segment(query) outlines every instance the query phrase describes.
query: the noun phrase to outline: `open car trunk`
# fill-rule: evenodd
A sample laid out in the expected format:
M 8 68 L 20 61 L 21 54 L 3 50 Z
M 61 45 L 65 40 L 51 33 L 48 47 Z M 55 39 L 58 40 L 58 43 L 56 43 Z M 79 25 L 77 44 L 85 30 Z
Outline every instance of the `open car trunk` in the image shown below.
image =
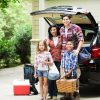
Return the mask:
M 48 9 L 32 12 L 31 14 L 34 18 L 38 18 L 42 17 L 45 18 L 45 19 L 48 23 L 49 25 L 54 24 L 60 24 L 61 26 L 62 22 L 61 16 L 65 14 L 69 15 L 68 14 L 72 15 L 72 19 L 71 17 L 72 23 L 77 24 L 83 29 L 89 29 L 95 31 L 99 30 L 98 29 L 98 25 L 94 19 L 90 12 L 85 9 L 79 8 L 80 7 L 65 6 L 54 6 L 56 7 L 46 8 Z

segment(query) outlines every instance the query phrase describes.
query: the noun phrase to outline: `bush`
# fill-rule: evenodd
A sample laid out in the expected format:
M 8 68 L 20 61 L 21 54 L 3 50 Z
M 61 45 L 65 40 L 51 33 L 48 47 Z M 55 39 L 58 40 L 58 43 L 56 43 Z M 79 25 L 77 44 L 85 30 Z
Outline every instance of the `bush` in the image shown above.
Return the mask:
M 28 14 L 27 13 L 25 9 L 26 8 L 26 4 L 24 7 L 24 2 L 21 0 L 19 1 L 22 1 L 18 3 L 18 2 L 15 3 L 11 2 L 9 3 L 9 7 L 2 10 L 0 10 L 0 68 L 9 67 L 10 67 L 15 64 L 17 63 L 18 65 L 21 61 L 22 63 L 29 62 L 30 62 L 30 42 L 32 30 L 31 27 L 31 16 Z M 28 23 L 30 24 L 25 24 Z
M 17 56 L 14 51 L 15 51 L 15 46 L 14 48 L 13 41 L 11 40 L 4 39 L 0 40 L 0 64 L 1 68 L 4 67 L 10 67 L 10 64 L 15 62 L 17 58 Z
M 31 25 L 23 25 L 19 26 L 16 32 L 16 37 L 15 35 L 16 41 L 15 45 L 16 49 L 16 53 L 18 54 L 22 64 L 29 63 L 30 63 L 30 53 L 31 55 L 30 50 L 30 44 L 31 34 L 32 32 Z

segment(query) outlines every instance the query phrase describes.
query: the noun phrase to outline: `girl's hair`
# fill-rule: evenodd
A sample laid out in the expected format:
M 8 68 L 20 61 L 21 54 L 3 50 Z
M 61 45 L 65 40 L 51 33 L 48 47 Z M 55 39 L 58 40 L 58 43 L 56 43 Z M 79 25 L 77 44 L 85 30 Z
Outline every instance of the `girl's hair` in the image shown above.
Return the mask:
M 59 36 L 60 35 L 59 28 L 57 25 L 51 25 L 48 29 L 48 37 L 51 41 L 53 36 L 54 35 L 52 35 L 50 31 L 51 31 L 51 28 L 55 27 L 57 31 L 57 36 Z
M 39 50 L 39 43 L 42 42 L 43 42 L 44 46 L 44 51 L 48 51 L 48 50 L 47 46 L 46 41 L 41 40 L 41 41 L 38 42 L 36 50 L 37 53 L 41 52 L 40 48 Z

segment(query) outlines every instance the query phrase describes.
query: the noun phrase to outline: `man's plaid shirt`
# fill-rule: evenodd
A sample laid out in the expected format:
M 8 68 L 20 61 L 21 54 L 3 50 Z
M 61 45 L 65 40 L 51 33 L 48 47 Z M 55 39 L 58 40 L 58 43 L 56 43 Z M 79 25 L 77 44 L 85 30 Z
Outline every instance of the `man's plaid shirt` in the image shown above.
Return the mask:
M 77 49 L 78 44 L 80 41 L 84 41 L 84 39 L 83 34 L 81 29 L 78 25 L 72 24 L 71 25 L 71 26 L 68 30 L 67 34 L 67 38 L 65 32 L 65 28 L 63 25 L 60 29 L 60 33 L 62 38 L 62 52 L 63 54 L 66 50 L 66 42 L 73 37 L 73 34 L 76 35 L 77 39 L 74 44 L 74 49 Z

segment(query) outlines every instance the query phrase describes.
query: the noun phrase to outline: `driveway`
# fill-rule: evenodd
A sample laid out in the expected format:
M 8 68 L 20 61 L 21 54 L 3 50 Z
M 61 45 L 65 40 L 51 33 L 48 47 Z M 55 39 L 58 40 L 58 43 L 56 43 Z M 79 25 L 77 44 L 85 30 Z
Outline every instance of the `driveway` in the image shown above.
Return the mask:
M 39 100 L 40 93 L 39 95 L 23 96 L 14 96 L 13 93 L 13 80 L 16 79 L 23 80 L 23 68 L 24 66 L 22 65 L 17 67 L 11 68 L 1 69 L 0 72 L 0 100 Z M 81 94 L 80 100 L 100 100 L 100 86 L 98 87 L 92 87 L 84 86 L 86 87 L 82 87 L 80 92 Z M 36 86 L 39 92 L 39 87 L 37 84 Z M 57 97 L 59 98 L 62 96 L 60 95 Z

